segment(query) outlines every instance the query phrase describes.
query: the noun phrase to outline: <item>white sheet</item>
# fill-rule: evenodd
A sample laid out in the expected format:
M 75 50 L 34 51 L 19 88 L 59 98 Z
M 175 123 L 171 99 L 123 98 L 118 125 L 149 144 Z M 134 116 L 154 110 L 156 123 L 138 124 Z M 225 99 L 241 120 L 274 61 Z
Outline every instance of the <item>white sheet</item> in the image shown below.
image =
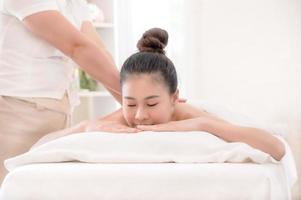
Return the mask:
M 202 199 L 211 200 L 231 200 L 235 199 L 254 200 L 285 200 L 290 199 L 290 193 L 287 189 L 285 181 L 285 176 L 280 165 L 271 164 L 233 163 L 214 163 L 192 164 L 167 163 L 155 164 L 99 164 L 77 163 L 53 163 L 49 164 L 35 164 L 19 167 L 9 173 L 4 182 L 3 187 L 3 200 L 60 200 L 64 199 L 81 200 L 87 199 L 92 200 L 170 200 L 198 200 Z

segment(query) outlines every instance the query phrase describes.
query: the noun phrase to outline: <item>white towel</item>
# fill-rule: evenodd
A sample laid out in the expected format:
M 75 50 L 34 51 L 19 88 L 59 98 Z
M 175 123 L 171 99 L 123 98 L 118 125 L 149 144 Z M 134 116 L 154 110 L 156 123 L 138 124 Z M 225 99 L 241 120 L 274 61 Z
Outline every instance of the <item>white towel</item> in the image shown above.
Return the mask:
M 168 162 L 183 163 L 221 163 L 225 162 L 240 163 L 244 162 L 265 163 L 272 163 L 282 165 L 286 174 L 289 188 L 297 181 L 297 175 L 294 160 L 290 149 L 286 141 L 280 138 L 285 145 L 286 149 L 286 154 L 280 162 L 274 160 L 271 156 L 244 143 L 229 143 L 211 134 L 204 132 L 145 132 L 129 134 L 121 133 L 91 132 L 89 133 L 79 133 L 63 137 L 49 142 L 35 148 L 26 153 L 9 159 L 5 161 L 6 168 L 11 171 L 20 166 L 37 163 L 65 162 L 72 161 L 95 163 L 164 163 Z
M 19 166 L 34 163 L 57 162 L 74 161 L 96 163 L 162 163 L 166 162 L 187 163 L 211 163 L 234 162 L 279 163 L 271 157 L 271 156 L 244 143 L 229 143 L 211 134 L 204 132 L 145 132 L 129 134 L 120 133 L 93 132 L 89 133 L 79 133 L 60 138 L 37 147 L 26 153 L 5 161 L 5 165 L 8 170 L 12 170 Z

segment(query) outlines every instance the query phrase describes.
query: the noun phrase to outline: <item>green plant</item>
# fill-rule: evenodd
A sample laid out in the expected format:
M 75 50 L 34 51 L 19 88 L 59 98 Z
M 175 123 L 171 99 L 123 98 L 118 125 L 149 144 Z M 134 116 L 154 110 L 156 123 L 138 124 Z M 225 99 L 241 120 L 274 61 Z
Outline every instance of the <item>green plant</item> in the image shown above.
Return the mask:
M 98 85 L 96 81 L 94 80 L 87 74 L 82 70 L 79 70 L 80 87 L 80 89 L 87 89 L 91 91 L 96 91 L 98 87 Z

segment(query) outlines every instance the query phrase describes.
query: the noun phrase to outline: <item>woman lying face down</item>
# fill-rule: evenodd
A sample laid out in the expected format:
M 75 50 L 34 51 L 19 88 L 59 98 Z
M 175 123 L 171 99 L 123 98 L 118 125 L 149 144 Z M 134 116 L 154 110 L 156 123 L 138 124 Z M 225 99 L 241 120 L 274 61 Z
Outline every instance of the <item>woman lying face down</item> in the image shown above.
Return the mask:
M 59 131 L 48 135 L 43 138 L 33 146 L 39 145 L 53 139 L 74 133 L 93 131 L 103 131 L 117 133 L 134 133 L 138 134 L 142 131 L 204 131 L 212 134 L 228 142 L 242 142 L 271 155 L 275 160 L 280 160 L 285 153 L 285 148 L 283 143 L 276 137 L 264 130 L 253 127 L 246 127 L 230 123 L 218 117 L 199 108 L 194 107 L 178 100 L 177 75 L 175 68 L 171 60 L 165 54 L 164 49 L 168 41 L 168 35 L 166 31 L 158 28 L 154 28 L 145 32 L 137 45 L 139 52 L 134 54 L 127 59 L 123 65 L 120 74 L 120 80 L 122 91 L 122 108 L 105 117 L 93 120 L 82 122 L 70 128 Z
M 125 62 L 122 67 L 120 74 L 122 93 L 122 107 L 123 115 L 128 125 L 135 128 L 138 125 L 151 125 L 164 123 L 175 120 L 175 106 L 178 100 L 177 79 L 177 74 L 174 66 L 170 59 L 165 55 L 164 48 L 167 44 L 168 38 L 167 32 L 161 29 L 152 29 L 147 31 L 139 41 L 137 45 L 139 52 L 129 57 Z

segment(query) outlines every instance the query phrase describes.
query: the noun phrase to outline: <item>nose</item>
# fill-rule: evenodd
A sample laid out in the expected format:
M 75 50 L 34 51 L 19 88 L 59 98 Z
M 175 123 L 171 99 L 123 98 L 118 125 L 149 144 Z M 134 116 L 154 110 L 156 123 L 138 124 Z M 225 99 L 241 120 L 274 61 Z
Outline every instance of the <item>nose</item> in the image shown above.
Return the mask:
M 142 123 L 148 120 L 148 115 L 147 111 L 143 108 L 138 108 L 135 115 L 135 119 L 138 125 L 139 124 L 144 124 Z

